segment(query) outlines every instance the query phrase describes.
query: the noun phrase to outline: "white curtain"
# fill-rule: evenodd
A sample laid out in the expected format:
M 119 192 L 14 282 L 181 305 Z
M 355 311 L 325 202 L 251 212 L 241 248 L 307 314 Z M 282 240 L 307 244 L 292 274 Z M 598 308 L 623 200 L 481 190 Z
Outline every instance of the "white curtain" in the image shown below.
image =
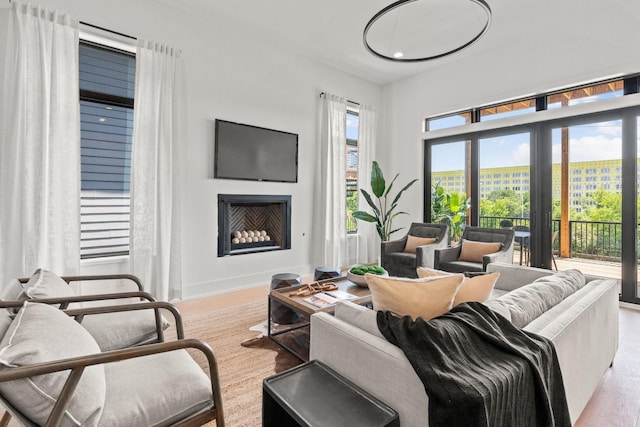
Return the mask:
M 364 105 L 360 105 L 359 110 L 358 156 L 358 189 L 366 189 L 371 195 L 371 168 L 372 162 L 375 158 L 375 152 L 377 120 L 376 113 L 370 106 Z M 370 263 L 377 262 L 380 252 L 380 240 L 374 223 L 370 223 L 362 221 L 358 221 L 357 244 L 357 263 Z M 359 191 L 358 210 L 370 211 L 371 210 L 364 197 Z
M 182 134 L 184 109 L 183 100 L 184 87 L 183 66 L 179 51 L 168 46 L 140 40 L 137 47 L 135 87 L 134 124 L 132 148 L 130 257 L 132 272 L 140 277 L 150 292 L 160 300 L 181 299 L 181 281 L 179 176 L 178 172 L 180 148 L 186 142 Z
M 320 127 L 319 131 L 320 143 L 320 154 L 317 181 L 320 198 L 318 206 L 319 214 L 319 237 L 323 243 L 320 263 L 327 266 L 342 267 L 347 265 L 348 259 L 346 244 L 346 100 L 336 95 L 325 93 L 320 99 Z
M 0 286 L 6 284 L 8 279 L 31 273 L 39 266 L 67 275 L 78 274 L 80 255 L 79 187 L 79 154 L 80 150 L 78 60 L 78 22 L 66 15 L 36 6 L 14 2 L 10 4 L 0 126 L 1 137 L 0 162 L 0 199 L 3 203 L 0 218 Z

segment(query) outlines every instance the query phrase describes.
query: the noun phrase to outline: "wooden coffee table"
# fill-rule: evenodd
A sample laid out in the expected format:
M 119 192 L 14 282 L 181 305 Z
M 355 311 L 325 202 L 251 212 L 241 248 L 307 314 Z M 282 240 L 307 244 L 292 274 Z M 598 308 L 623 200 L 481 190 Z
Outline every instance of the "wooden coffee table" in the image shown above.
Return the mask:
M 307 361 L 309 357 L 310 317 L 313 313 L 322 312 L 334 313 L 335 305 L 319 307 L 305 300 L 309 296 L 290 296 L 290 294 L 298 290 L 306 284 L 271 290 L 268 299 L 268 337 L 303 361 Z M 371 303 L 371 296 L 369 288 L 358 286 L 344 277 L 330 279 L 322 280 L 316 283 L 324 284 L 332 282 L 338 286 L 338 290 L 354 296 L 350 301 L 357 304 L 365 305 Z M 271 315 L 272 302 L 279 302 L 281 306 L 285 306 L 300 315 L 300 321 L 296 323 L 279 325 L 272 322 Z

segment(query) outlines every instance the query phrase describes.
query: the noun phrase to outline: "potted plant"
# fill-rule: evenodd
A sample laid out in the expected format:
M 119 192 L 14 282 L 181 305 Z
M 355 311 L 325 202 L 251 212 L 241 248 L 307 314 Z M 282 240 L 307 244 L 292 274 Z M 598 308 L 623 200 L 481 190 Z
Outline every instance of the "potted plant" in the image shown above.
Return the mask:
M 439 182 L 433 187 L 431 196 L 432 206 L 432 221 L 443 223 L 449 225 L 450 233 L 450 238 L 452 242 L 456 242 L 461 238 L 463 231 L 463 227 L 466 223 L 467 217 L 467 212 L 470 208 L 471 204 L 471 199 L 466 197 L 464 193 L 450 193 L 446 191 Z
M 370 193 L 363 189 L 360 190 L 368 204 L 372 208 L 372 213 L 361 211 L 356 211 L 352 215 L 356 220 L 360 220 L 376 224 L 376 229 L 382 241 L 388 241 L 391 235 L 402 228 L 392 229 L 392 222 L 395 217 L 402 214 L 409 214 L 406 212 L 394 212 L 397 207 L 401 194 L 417 181 L 417 179 L 412 180 L 397 193 L 391 202 L 389 202 L 389 194 L 399 174 L 397 173 L 387 188 L 383 173 L 377 162 L 373 160 L 371 174 L 371 190 L 376 199 L 376 203 Z

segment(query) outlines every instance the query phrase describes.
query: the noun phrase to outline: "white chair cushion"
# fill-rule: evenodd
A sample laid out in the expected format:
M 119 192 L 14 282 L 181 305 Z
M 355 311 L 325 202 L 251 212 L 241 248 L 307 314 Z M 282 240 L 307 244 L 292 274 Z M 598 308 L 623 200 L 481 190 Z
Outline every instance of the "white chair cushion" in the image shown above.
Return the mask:
M 123 424 L 135 426 L 167 425 L 173 420 L 181 418 L 204 408 L 213 401 L 211 383 L 204 372 L 184 349 L 171 352 L 163 353 L 106 364 L 105 369 L 107 381 L 107 395 L 104 409 L 99 425 L 109 427 Z
M 139 345 L 151 340 L 155 340 L 157 336 L 154 312 L 153 310 L 140 310 L 138 311 L 126 311 L 114 313 L 107 313 L 85 316 L 81 324 L 94 338 L 102 351 L 107 351 Z M 169 324 L 164 317 L 161 318 L 163 330 L 167 328 Z

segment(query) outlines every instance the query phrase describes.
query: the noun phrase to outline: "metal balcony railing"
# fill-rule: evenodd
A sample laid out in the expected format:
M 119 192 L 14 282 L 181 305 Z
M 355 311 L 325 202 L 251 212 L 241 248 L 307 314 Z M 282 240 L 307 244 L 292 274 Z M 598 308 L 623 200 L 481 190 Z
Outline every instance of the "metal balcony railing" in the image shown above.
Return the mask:
M 618 222 L 590 221 L 569 221 L 569 228 L 570 250 L 572 257 L 595 259 L 607 261 L 620 261 L 621 257 L 622 229 L 622 224 Z M 499 228 L 501 221 L 506 219 L 512 221 L 514 226 L 519 225 L 531 226 L 529 218 L 510 217 L 481 216 L 480 221 L 480 227 Z M 552 231 L 559 231 L 560 224 L 560 220 L 554 219 L 552 226 Z M 553 249 L 556 254 L 561 243 L 560 240 L 562 236 L 559 236 L 554 243 Z

